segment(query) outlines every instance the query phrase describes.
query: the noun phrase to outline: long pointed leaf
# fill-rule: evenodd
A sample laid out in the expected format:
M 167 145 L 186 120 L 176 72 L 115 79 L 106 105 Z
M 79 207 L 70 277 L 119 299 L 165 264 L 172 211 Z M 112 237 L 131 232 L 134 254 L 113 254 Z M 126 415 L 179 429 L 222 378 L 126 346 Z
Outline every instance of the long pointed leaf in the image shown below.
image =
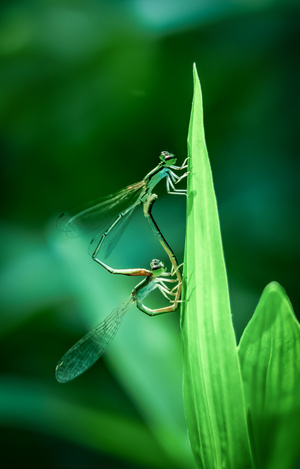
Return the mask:
M 226 272 L 223 254 L 217 207 L 204 135 L 201 89 L 195 66 L 194 68 L 194 95 L 188 136 L 189 164 L 187 211 L 187 222 L 184 273 L 186 281 L 181 321 L 184 352 L 184 394 L 187 420 L 192 448 L 198 468 L 218 468 L 244 469 L 252 467 L 252 461 L 247 427 L 240 372 L 236 347 L 236 342 L 231 317 Z
M 300 326 L 294 314 L 289 300 L 281 286 L 275 282 L 271 282 L 265 289 L 252 318 L 246 328 L 241 339 L 238 350 L 244 384 L 245 395 L 248 405 L 258 467 L 273 469 L 283 469 L 294 468 L 296 460 L 300 457 Z

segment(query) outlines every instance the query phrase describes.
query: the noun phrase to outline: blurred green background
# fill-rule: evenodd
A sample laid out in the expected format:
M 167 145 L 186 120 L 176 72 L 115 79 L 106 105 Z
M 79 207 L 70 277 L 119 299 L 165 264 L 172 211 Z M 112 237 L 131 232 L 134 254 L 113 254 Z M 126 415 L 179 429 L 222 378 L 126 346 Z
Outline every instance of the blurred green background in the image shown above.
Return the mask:
M 184 416 L 182 393 L 182 365 L 179 314 L 148 318 L 132 308 L 125 318 L 118 335 L 103 359 L 89 371 L 72 383 L 63 386 L 55 381 L 54 372 L 57 361 L 70 346 L 128 296 L 135 282 L 131 279 L 111 276 L 90 260 L 84 239 L 69 239 L 55 229 L 55 220 L 61 211 L 116 191 L 128 184 L 142 179 L 157 163 L 161 149 L 177 154 L 179 164 L 186 156 L 186 141 L 192 96 L 192 63 L 196 62 L 203 92 L 206 136 L 218 202 L 234 322 L 238 340 L 266 284 L 275 279 L 286 289 L 297 314 L 300 304 L 299 285 L 299 96 L 300 60 L 299 2 L 267 0 L 142 0 L 104 1 L 96 0 L 24 1 L 2 1 L 0 21 L 1 208 L 0 373 L 0 431 L 2 459 L 10 461 L 10 466 L 27 463 L 33 468 L 193 468 Z M 154 256 L 167 260 L 138 209 L 124 235 L 107 263 L 115 267 L 147 267 Z M 181 262 L 183 258 L 185 222 L 185 199 L 177 196 L 166 196 L 165 185 L 161 183 L 154 215 Z M 156 297 L 152 306 L 161 304 Z

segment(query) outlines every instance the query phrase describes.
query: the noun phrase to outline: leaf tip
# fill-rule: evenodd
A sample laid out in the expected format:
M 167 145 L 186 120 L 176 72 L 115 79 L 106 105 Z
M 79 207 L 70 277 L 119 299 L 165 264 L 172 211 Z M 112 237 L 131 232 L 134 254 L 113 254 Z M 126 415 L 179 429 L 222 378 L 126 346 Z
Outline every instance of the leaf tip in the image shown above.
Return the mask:
M 290 300 L 285 290 L 278 282 L 274 281 L 272 281 L 267 285 L 263 291 L 260 302 L 263 304 L 263 303 L 267 302 L 268 304 L 271 300 L 271 302 L 275 302 L 277 310 L 278 310 L 280 304 L 285 305 L 285 307 L 288 311 L 294 315 L 293 308 Z
M 194 81 L 196 80 L 200 81 L 199 80 L 197 69 L 195 61 L 193 64 L 193 73 Z
M 286 295 L 286 293 L 283 287 L 276 281 L 271 281 L 264 289 L 264 293 L 270 294 L 271 293 L 277 293 Z

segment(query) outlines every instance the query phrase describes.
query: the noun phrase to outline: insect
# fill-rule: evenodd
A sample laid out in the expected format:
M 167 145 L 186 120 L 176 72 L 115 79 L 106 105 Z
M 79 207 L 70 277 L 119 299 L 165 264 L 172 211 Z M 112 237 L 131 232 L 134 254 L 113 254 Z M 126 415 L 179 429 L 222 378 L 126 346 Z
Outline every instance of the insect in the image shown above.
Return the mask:
M 172 268 L 171 272 L 167 272 L 163 262 L 154 258 L 150 264 L 151 270 L 141 268 L 133 269 L 114 269 L 99 261 L 99 263 L 111 273 L 132 276 L 144 276 L 145 278 L 134 287 L 128 300 L 122 303 L 107 316 L 103 321 L 84 336 L 63 355 L 56 368 L 56 378 L 59 382 L 64 383 L 72 380 L 81 374 L 93 365 L 103 354 L 117 333 L 123 317 L 130 307 L 135 303 L 138 309 L 147 315 L 152 316 L 174 311 L 177 309 L 182 287 L 180 274 Z M 169 300 L 171 304 L 165 307 L 155 309 L 151 309 L 144 305 L 143 300 L 152 292 L 157 289 Z M 168 287 L 167 283 L 177 283 L 172 289 Z M 173 278 L 176 274 L 177 279 Z
M 118 237 L 117 234 L 119 234 L 136 207 L 142 203 L 144 206 L 144 213 L 147 214 L 147 209 L 154 187 L 164 178 L 166 178 L 167 193 L 171 194 L 186 195 L 186 190 L 175 188 L 175 185 L 188 175 L 187 171 L 179 177 L 174 171 L 186 169 L 188 157 L 181 166 L 176 166 L 176 159 L 175 155 L 166 151 L 161 151 L 159 164 L 145 176 L 143 180 L 137 183 L 129 185 L 118 192 L 86 204 L 81 207 L 62 213 L 59 217 L 57 223 L 57 227 L 60 231 L 64 231 L 70 237 L 77 236 L 82 233 L 94 236 L 89 247 L 89 254 L 95 259 L 101 247 L 107 255 Z M 103 234 L 103 230 L 109 225 L 109 226 Z

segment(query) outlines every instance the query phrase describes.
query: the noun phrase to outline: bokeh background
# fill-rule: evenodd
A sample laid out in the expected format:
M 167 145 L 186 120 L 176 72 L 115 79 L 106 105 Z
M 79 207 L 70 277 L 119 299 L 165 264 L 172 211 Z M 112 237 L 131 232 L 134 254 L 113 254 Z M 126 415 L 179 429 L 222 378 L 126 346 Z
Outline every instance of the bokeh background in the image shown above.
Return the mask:
M 87 254 L 87 240 L 67 238 L 55 229 L 55 220 L 61 211 L 116 191 L 128 184 L 142 179 L 157 163 L 161 149 L 175 152 L 180 163 L 186 156 L 186 141 L 192 97 L 192 63 L 196 62 L 203 92 L 206 135 L 219 209 L 234 323 L 238 340 L 252 314 L 264 287 L 274 279 L 286 289 L 297 315 L 300 305 L 299 284 L 299 78 L 300 14 L 298 1 L 252 0 L 56 0 L 2 1 L 0 21 L 1 209 L 0 372 L 0 421 L 1 459 L 13 465 L 28 463 L 31 468 L 193 468 L 182 401 L 182 356 L 178 313 L 150 319 L 132 308 L 125 318 L 118 335 L 102 360 L 74 382 L 64 385 L 55 382 L 54 371 L 57 361 L 83 334 L 129 296 L 135 280 L 112 276 L 93 263 Z M 153 256 L 167 260 L 138 209 L 125 233 L 107 262 L 114 267 L 147 267 Z M 179 260 L 183 260 L 185 221 L 185 199 L 178 196 L 166 196 L 165 185 L 161 182 L 154 214 Z

